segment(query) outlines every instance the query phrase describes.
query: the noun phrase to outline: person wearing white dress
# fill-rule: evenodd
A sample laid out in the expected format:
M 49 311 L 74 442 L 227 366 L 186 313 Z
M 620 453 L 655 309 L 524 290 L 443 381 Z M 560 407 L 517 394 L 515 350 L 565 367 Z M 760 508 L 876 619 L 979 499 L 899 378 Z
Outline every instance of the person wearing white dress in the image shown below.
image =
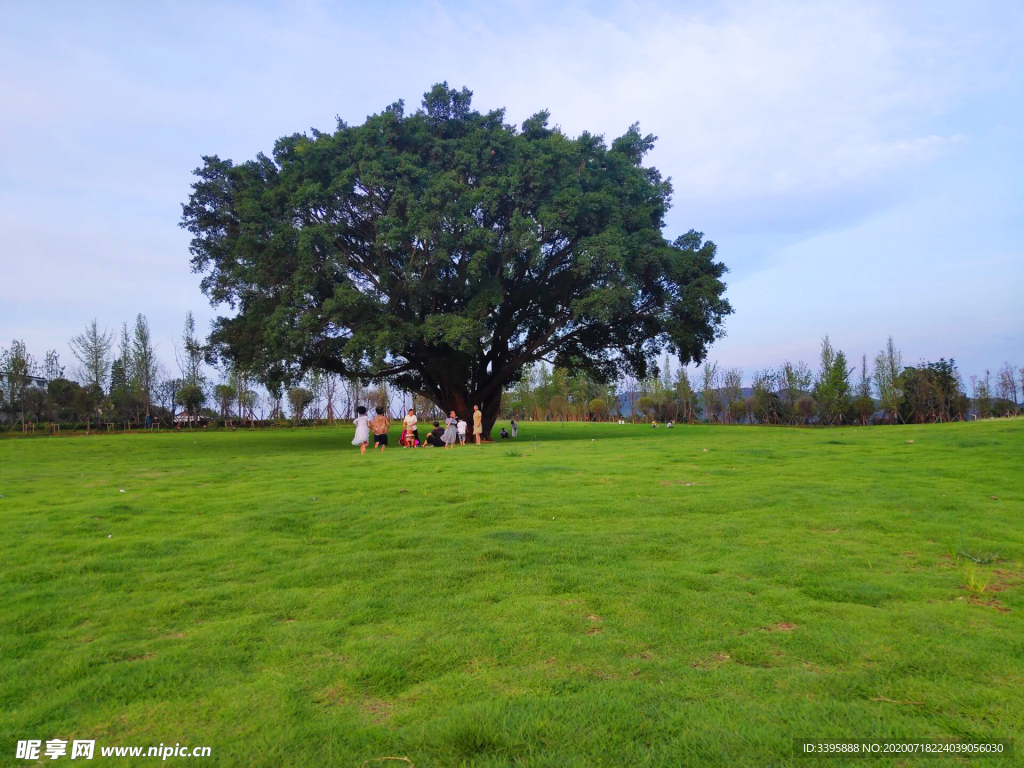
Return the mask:
M 516 438 L 518 435 L 518 424 L 513 417 L 510 422 L 510 426 L 511 434 L 512 438 Z
M 357 417 L 354 422 L 356 427 L 355 436 L 352 442 L 353 446 L 359 446 L 361 454 L 365 454 L 367 445 L 369 440 L 369 425 L 367 415 L 367 410 L 365 406 L 359 406 L 357 409 Z

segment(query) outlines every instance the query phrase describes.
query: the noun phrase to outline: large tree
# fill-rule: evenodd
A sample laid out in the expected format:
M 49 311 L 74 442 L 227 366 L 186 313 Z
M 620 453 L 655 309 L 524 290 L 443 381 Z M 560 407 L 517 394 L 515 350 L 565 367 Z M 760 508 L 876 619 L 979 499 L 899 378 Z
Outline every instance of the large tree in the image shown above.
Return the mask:
M 235 315 L 217 319 L 210 341 L 218 352 L 277 381 L 296 381 L 306 369 L 317 368 L 358 379 L 391 381 L 467 418 L 474 403 L 481 405 L 487 432 L 497 418 L 503 389 L 531 362 L 543 360 L 607 380 L 625 372 L 644 377 L 662 349 L 673 351 L 684 363 L 701 360 L 731 309 L 723 297 L 725 265 L 715 261 L 716 247 L 693 230 L 670 242 L 662 235 L 671 194 L 670 181 L 641 162 L 655 140 L 633 127 L 609 146 L 590 132 L 573 139 L 548 124 L 548 113 L 540 112 L 517 127 L 506 123 L 503 109 L 483 114 L 471 109 L 471 93 L 441 84 L 425 95 L 422 109 L 407 115 L 401 101 L 354 127 L 340 121 L 334 133 L 297 134 L 279 139 L 272 154 L 240 164 L 205 156 L 181 223 L 192 235 L 192 263 L 212 304 L 230 304 Z

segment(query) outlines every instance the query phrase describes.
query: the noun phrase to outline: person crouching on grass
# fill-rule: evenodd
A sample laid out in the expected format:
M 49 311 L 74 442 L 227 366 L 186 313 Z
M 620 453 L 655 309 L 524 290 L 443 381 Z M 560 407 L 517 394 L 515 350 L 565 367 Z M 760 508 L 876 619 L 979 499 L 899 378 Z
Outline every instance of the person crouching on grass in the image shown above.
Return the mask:
M 379 406 L 376 410 L 376 415 L 370 423 L 370 427 L 374 434 L 374 448 L 380 447 L 382 452 L 385 450 L 388 444 L 388 430 L 390 425 L 390 421 L 385 414 L 385 409 Z

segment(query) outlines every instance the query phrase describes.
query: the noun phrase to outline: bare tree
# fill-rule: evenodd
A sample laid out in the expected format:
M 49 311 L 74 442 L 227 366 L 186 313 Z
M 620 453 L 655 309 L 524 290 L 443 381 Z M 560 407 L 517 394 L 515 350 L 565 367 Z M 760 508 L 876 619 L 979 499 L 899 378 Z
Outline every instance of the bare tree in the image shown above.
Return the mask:
M 1006 362 L 1003 367 L 998 371 L 998 393 L 999 397 L 1008 401 L 1013 404 L 1013 411 L 1017 412 L 1017 383 L 1014 368 L 1010 363 Z
M 43 377 L 48 381 L 64 378 L 64 367 L 60 365 L 59 358 L 59 354 L 54 350 L 46 351 L 42 372 Z
M 709 423 L 714 421 L 715 413 L 715 402 L 716 388 L 718 376 L 718 362 L 712 363 L 706 359 L 701 370 L 701 386 L 705 418 Z
M 742 369 L 735 367 L 725 369 L 722 373 L 722 384 L 720 392 L 722 397 L 723 412 L 729 420 L 737 419 L 742 416 L 742 409 L 733 405 L 739 401 L 742 391 Z
M 813 374 L 807 364 L 802 361 L 794 364 L 787 360 L 782 365 L 778 382 L 780 399 L 786 404 L 791 422 L 796 423 L 800 414 L 797 409 L 797 402 L 802 395 L 809 392 L 813 382 Z

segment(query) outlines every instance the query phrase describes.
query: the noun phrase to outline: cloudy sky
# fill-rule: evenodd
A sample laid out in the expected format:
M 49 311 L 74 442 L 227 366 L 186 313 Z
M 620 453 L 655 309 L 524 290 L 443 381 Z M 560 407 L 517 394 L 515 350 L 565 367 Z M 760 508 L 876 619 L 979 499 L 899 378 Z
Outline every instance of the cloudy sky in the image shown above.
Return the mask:
M 312 127 L 332 131 L 336 115 L 353 124 L 401 97 L 412 107 L 435 81 L 470 87 L 479 110 L 503 106 L 516 123 L 544 107 L 569 135 L 586 129 L 613 139 L 634 122 L 660 138 L 649 160 L 675 182 L 668 237 L 696 227 L 717 243 L 730 272 L 728 295 L 736 310 L 711 358 L 750 370 L 790 359 L 814 362 L 823 333 L 854 358 L 877 351 L 892 333 L 908 362 L 954 356 L 966 376 L 1009 361 L 1024 364 L 1024 6 L 1019 0 L 893 2 L 471 3 L 81 3 L 7 0 L 0 9 L 0 347 L 22 337 L 39 360 L 52 347 L 70 364 L 67 340 L 94 316 L 108 328 L 146 313 L 167 364 L 186 309 L 194 309 L 203 328 L 214 315 L 188 266 L 187 234 L 176 226 L 202 153 L 242 160 L 271 149 L 275 138 Z

